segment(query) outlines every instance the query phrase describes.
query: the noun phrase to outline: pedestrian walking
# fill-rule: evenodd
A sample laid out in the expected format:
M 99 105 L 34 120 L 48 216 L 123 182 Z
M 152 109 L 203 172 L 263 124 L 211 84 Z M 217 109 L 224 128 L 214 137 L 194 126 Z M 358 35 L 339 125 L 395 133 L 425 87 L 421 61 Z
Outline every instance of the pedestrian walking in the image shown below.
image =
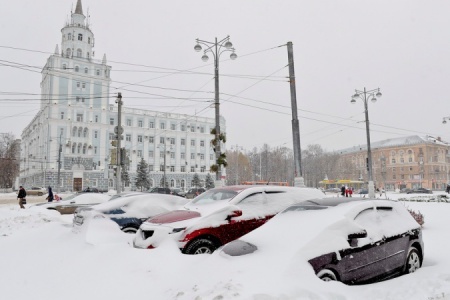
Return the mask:
M 446 190 L 447 194 L 450 193 L 450 184 L 447 184 Z
M 350 197 L 352 197 L 353 192 L 353 188 L 349 188 L 348 191 L 349 198 Z
M 345 187 L 345 197 L 349 197 L 349 188 L 347 187 Z
M 52 190 L 52 189 L 49 185 L 48 190 L 48 196 L 47 198 L 48 202 L 52 202 L 54 200 L 54 196 Z
M 341 195 L 344 196 L 345 194 L 345 189 L 346 191 L 344 184 L 341 188 Z
M 26 204 L 26 192 L 22 185 L 21 187 L 20 185 L 18 195 L 18 201 L 21 209 L 25 209 L 24 204 Z

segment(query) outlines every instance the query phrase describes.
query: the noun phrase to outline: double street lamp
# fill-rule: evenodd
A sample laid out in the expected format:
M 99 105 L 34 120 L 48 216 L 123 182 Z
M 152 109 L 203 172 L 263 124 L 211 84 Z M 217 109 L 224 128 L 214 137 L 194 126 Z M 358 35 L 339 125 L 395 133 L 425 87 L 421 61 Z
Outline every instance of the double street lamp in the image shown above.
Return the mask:
M 449 156 L 450 158 L 450 144 L 447 144 L 448 148 L 446 158 L 446 169 L 447 177 L 446 175 L 447 179 L 447 185 L 450 184 L 449 175 L 448 163 L 447 161 Z M 447 120 L 450 120 L 450 117 L 444 117 L 442 123 L 445 124 L 447 123 Z
M 357 98 L 363 100 L 365 111 L 366 134 L 367 136 L 367 159 L 366 164 L 367 162 L 368 176 L 368 187 L 369 197 L 374 198 L 375 196 L 375 191 L 373 179 L 372 168 L 372 160 L 370 140 L 369 120 L 368 109 L 368 104 L 369 98 L 374 104 L 377 100 L 378 97 L 379 99 L 382 95 L 379 88 L 377 89 L 367 91 L 365 87 L 363 91 L 355 90 L 355 94 L 352 97 L 351 103 L 356 103 Z
M 219 59 L 221 54 L 228 51 L 232 52 L 230 55 L 230 59 L 235 60 L 237 57 L 229 36 L 228 36 L 218 42 L 217 36 L 214 42 L 205 41 L 205 40 L 196 39 L 197 44 L 195 45 L 194 50 L 198 52 L 202 51 L 202 44 L 205 48 L 203 54 L 201 58 L 204 62 L 207 62 L 209 58 L 207 53 L 212 53 L 214 60 L 214 66 L 215 74 L 214 72 L 215 84 L 215 133 L 216 141 L 215 150 L 217 167 L 216 180 L 221 180 L 221 166 L 219 163 L 219 159 L 221 154 L 220 149 L 220 130 L 219 89 Z

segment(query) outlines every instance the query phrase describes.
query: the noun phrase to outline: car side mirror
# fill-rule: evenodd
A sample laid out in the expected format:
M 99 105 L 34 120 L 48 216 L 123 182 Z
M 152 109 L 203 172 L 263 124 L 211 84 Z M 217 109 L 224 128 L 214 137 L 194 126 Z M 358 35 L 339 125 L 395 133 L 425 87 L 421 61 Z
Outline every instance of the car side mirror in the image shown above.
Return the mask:
M 350 246 L 353 247 L 357 247 L 358 245 L 358 239 L 362 238 L 366 238 L 367 237 L 367 233 L 364 229 L 363 231 L 357 233 L 353 233 L 348 235 L 348 241 Z
M 226 220 L 230 221 L 233 218 L 237 217 L 242 216 L 242 210 L 234 210 L 227 216 Z

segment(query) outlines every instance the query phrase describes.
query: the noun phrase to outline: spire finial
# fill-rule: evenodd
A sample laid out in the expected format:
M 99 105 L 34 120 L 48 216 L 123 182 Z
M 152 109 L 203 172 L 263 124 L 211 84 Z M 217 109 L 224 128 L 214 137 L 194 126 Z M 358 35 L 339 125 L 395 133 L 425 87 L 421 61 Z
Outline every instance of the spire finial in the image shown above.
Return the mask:
M 77 0 L 76 8 L 75 10 L 75 14 L 78 14 L 83 15 L 81 0 Z

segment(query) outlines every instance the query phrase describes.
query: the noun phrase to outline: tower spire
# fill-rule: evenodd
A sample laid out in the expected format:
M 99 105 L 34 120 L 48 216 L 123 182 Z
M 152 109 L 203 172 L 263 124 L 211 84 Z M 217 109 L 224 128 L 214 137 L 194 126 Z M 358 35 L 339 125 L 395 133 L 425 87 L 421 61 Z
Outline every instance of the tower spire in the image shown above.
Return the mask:
M 78 14 L 83 15 L 81 0 L 77 0 L 76 8 L 75 10 L 75 14 Z

